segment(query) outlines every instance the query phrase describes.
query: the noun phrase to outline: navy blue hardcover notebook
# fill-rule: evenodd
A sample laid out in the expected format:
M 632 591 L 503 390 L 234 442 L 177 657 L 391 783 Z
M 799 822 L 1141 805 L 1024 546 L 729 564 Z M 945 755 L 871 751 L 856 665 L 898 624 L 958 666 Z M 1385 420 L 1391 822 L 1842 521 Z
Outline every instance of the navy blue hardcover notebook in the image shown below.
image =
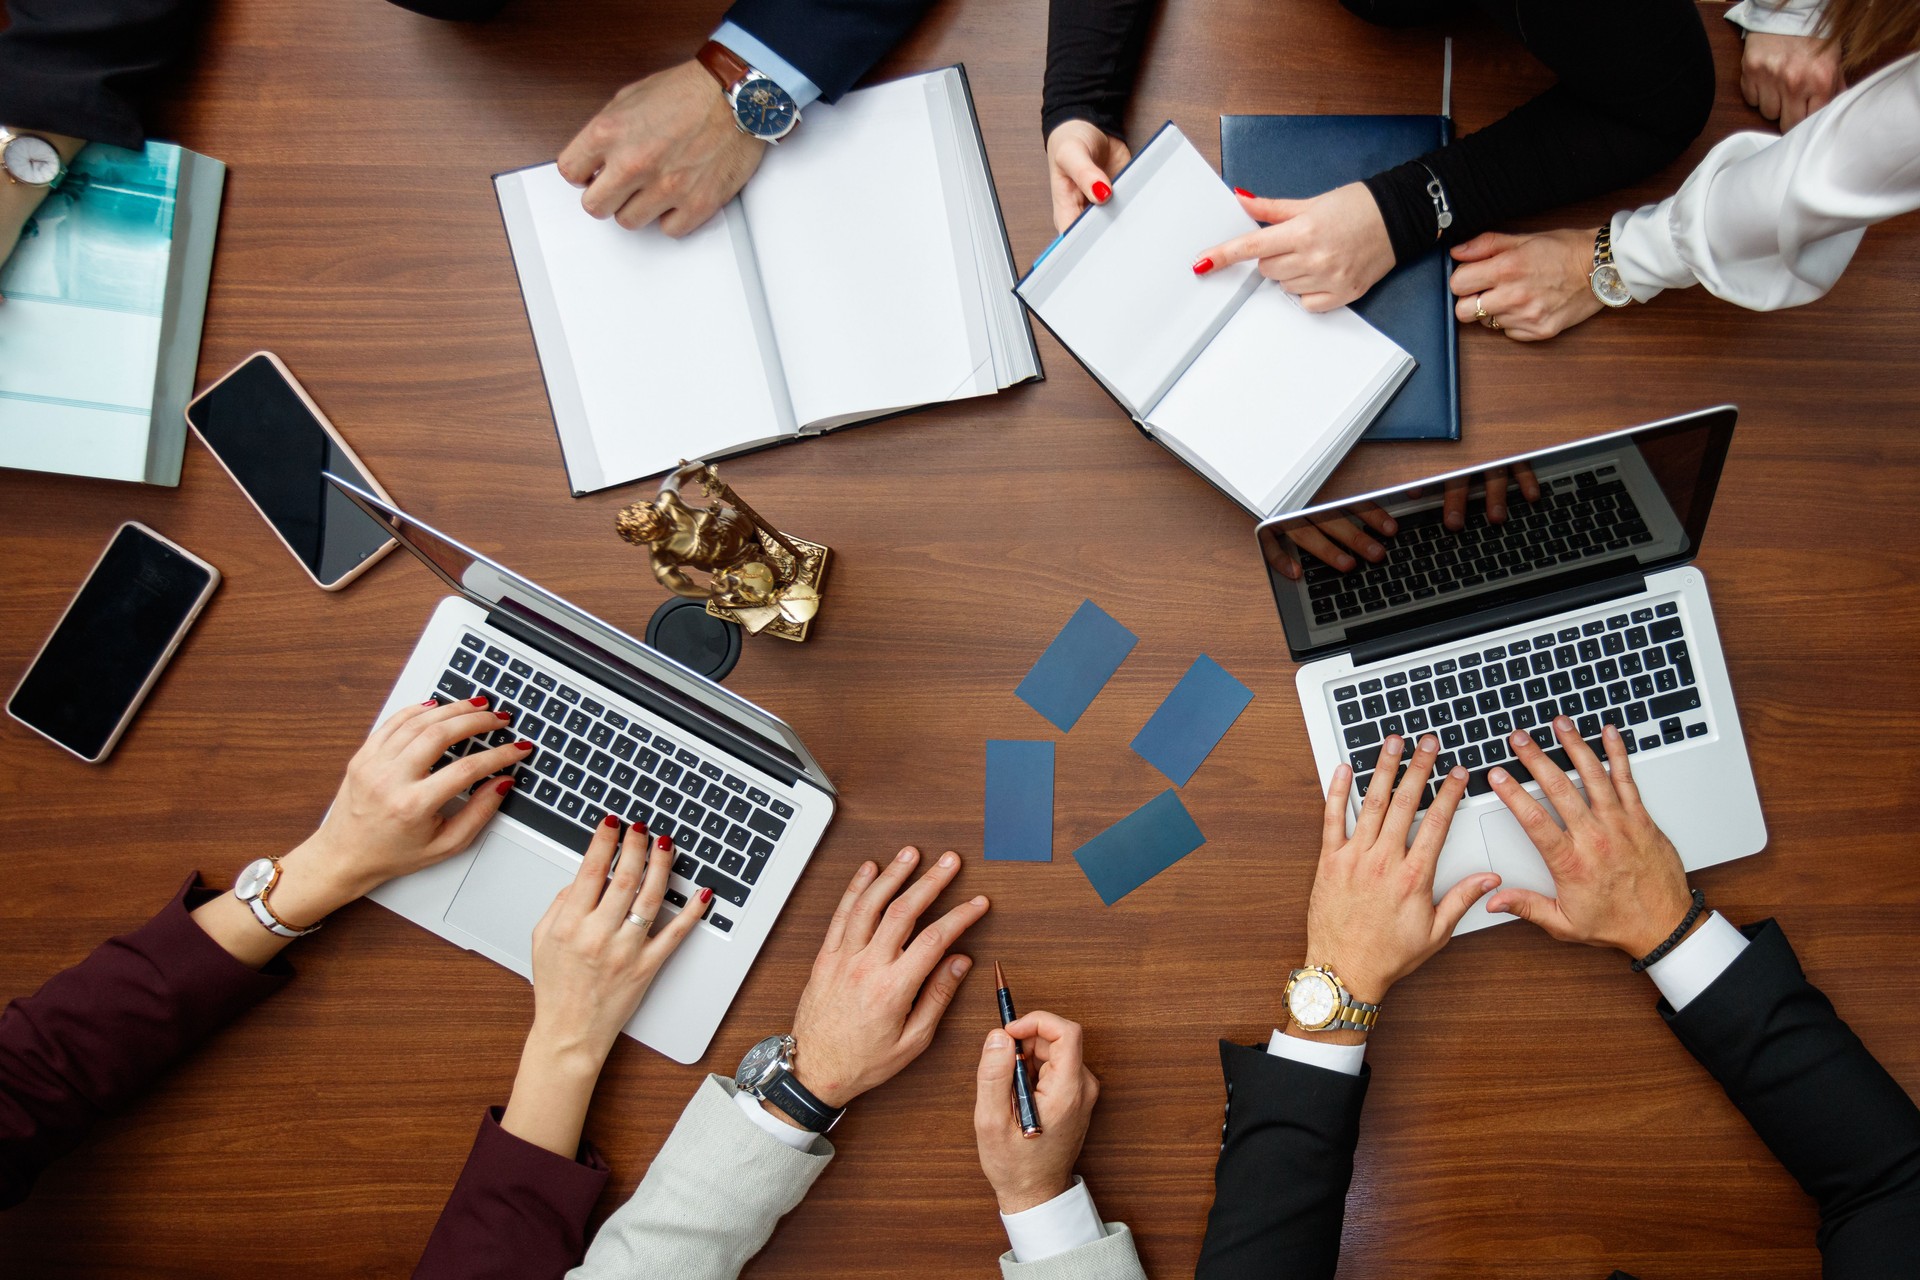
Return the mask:
M 1222 175 L 1227 183 L 1266 198 L 1306 198 L 1415 159 L 1451 141 L 1450 119 L 1437 115 L 1223 115 L 1220 122 Z M 1361 438 L 1365 440 L 1460 439 L 1457 330 L 1448 283 L 1452 259 L 1437 250 L 1397 267 L 1351 308 L 1416 359 L 1418 367 Z

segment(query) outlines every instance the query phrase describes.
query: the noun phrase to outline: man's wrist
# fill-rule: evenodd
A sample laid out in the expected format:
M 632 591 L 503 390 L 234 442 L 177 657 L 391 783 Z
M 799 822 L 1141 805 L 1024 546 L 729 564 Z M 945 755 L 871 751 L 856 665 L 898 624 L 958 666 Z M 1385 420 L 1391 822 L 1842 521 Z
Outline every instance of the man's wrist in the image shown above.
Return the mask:
M 1682 923 L 1692 906 L 1691 892 L 1683 887 L 1681 897 L 1648 912 L 1633 936 L 1625 941 L 1619 948 L 1628 958 L 1638 961 L 1662 945 Z M 1708 913 L 1702 912 L 1691 924 L 1681 938 L 1675 940 L 1676 946 L 1694 933 L 1706 919 Z
M 1073 1177 L 1070 1171 L 1064 1178 L 1043 1180 L 1033 1184 L 1019 1184 L 1003 1189 L 996 1184 L 995 1190 L 999 1211 L 1003 1216 L 1021 1213 L 1052 1201 L 1073 1188 Z

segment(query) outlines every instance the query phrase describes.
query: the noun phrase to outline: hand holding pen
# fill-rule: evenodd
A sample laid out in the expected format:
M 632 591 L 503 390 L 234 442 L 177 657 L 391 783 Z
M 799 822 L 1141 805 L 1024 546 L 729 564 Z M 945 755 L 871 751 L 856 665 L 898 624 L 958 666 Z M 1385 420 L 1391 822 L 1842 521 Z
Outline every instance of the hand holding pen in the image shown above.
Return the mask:
M 1036 1011 L 1017 1018 L 987 1035 L 978 1072 L 975 1127 L 982 1167 L 994 1189 L 1002 1214 L 1012 1214 L 1044 1204 L 1072 1187 L 1074 1171 L 1099 1092 L 1098 1080 L 1082 1063 L 1082 1027 L 1050 1012 Z M 1025 1137 L 1013 1100 L 1018 1040 L 1032 1039 L 1031 1057 L 1039 1066 L 1030 1091 L 1041 1133 Z

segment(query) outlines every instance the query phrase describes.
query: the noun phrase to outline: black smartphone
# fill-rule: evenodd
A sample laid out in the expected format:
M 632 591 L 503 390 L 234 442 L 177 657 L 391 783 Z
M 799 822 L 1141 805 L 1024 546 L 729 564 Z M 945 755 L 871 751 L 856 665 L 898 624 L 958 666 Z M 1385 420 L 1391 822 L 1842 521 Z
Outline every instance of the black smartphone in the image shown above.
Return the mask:
M 310 577 L 324 591 L 343 588 L 395 546 L 390 533 L 324 479 L 330 471 L 391 502 L 315 402 L 276 355 L 258 351 L 195 398 L 185 409 L 188 423 Z
M 89 763 L 100 763 L 110 753 L 221 580 L 216 568 L 136 521 L 120 526 L 10 697 L 7 714 Z

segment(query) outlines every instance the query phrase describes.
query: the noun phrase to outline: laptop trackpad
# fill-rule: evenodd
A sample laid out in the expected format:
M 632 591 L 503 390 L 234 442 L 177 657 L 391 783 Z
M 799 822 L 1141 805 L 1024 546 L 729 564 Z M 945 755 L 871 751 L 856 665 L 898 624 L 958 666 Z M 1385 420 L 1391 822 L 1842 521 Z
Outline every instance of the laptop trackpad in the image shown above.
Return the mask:
M 533 930 L 557 894 L 574 878 L 568 872 L 501 835 L 486 836 L 461 887 L 446 912 L 445 921 L 525 964 L 530 963 Z
M 1492 869 L 1501 876 L 1501 888 L 1529 889 L 1548 897 L 1556 896 L 1557 890 L 1547 866 L 1519 821 L 1504 806 L 1484 814 L 1481 820 L 1481 829 Z M 1564 824 L 1550 802 L 1542 801 L 1545 811 L 1564 829 Z M 1576 778 L 1574 786 L 1584 799 L 1584 790 Z

